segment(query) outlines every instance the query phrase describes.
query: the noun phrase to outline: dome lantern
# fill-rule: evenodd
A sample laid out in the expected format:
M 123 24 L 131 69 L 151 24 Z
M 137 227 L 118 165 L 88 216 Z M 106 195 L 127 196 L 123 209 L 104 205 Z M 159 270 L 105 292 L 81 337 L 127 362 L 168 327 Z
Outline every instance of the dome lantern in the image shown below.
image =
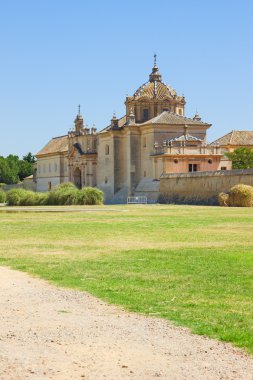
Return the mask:
M 156 64 L 156 59 L 157 55 L 155 53 L 154 56 L 154 65 L 152 69 L 152 72 L 149 77 L 149 81 L 152 82 L 158 81 L 160 82 L 162 81 L 162 77 Z

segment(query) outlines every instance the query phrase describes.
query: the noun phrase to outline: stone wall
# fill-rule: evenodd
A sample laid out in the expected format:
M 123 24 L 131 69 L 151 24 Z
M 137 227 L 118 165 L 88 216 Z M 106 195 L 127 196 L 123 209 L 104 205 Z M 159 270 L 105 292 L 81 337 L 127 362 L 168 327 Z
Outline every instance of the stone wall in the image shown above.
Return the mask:
M 173 197 L 186 197 L 207 200 L 215 197 L 222 192 L 227 192 L 235 185 L 240 184 L 244 184 L 253 186 L 253 169 L 246 169 L 242 170 L 234 170 L 207 172 L 164 174 L 160 177 L 160 193 L 168 199 L 173 199 Z
M 19 183 L 17 184 L 4 185 L 0 188 L 5 191 L 6 191 L 14 189 L 18 189 L 23 188 L 23 183 Z

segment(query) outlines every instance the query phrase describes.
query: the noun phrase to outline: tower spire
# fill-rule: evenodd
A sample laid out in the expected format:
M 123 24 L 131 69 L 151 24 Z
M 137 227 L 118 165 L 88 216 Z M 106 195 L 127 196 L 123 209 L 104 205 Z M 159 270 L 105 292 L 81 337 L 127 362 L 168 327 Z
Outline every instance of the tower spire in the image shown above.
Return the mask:
M 81 107 L 79 103 L 78 108 L 78 113 L 80 116 L 80 107 Z
M 156 61 L 157 55 L 158 54 L 154 53 L 154 66 L 156 66 Z

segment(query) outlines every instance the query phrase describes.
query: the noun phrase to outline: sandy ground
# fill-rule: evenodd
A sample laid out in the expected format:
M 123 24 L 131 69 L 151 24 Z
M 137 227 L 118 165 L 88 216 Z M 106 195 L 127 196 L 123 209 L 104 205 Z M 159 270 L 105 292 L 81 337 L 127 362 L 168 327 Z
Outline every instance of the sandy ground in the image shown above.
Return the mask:
M 32 278 L 26 274 L 0 267 L 0 380 L 35 379 L 150 379 L 212 379 L 253 379 L 253 358 L 248 356 L 226 344 L 191 334 L 187 329 L 178 328 L 163 320 L 128 313 L 117 307 L 111 306 L 85 293 L 55 287 L 41 280 Z

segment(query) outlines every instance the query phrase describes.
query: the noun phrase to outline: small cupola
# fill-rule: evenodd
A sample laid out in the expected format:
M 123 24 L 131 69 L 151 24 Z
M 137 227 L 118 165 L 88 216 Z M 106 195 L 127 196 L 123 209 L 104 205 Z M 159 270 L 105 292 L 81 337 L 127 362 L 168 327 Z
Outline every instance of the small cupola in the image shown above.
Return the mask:
M 200 121 L 201 121 L 201 117 L 198 112 L 197 110 L 193 118 L 193 120 Z
M 113 129 L 117 129 L 118 127 L 118 119 L 115 114 L 114 112 L 112 119 L 111 120 L 111 128 Z

